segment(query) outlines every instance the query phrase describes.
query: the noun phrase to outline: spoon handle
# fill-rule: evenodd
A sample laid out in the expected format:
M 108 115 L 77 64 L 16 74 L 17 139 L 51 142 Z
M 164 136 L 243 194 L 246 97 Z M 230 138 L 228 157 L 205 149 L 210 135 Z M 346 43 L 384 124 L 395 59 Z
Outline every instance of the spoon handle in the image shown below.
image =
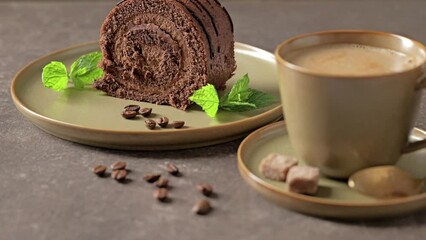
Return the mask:
M 426 139 L 424 139 L 419 141 L 408 143 L 408 144 L 402 151 L 403 154 L 408 153 L 419 150 L 419 149 L 426 148 Z

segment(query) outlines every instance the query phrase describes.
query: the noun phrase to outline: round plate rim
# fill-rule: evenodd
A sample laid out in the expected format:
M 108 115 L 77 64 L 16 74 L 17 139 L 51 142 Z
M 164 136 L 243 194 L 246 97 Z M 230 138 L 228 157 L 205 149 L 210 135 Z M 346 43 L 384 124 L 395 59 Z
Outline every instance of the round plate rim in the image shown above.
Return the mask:
M 99 43 L 96 41 L 92 41 L 74 45 L 54 51 L 37 58 L 23 67 L 16 73 L 11 82 L 10 90 L 12 99 L 15 105 L 24 115 L 31 122 L 40 121 L 53 126 L 57 126 L 72 130 L 86 131 L 94 133 L 120 135 L 158 136 L 159 137 L 166 136 L 171 134 L 182 135 L 190 134 L 194 132 L 201 133 L 205 131 L 208 132 L 218 129 L 237 127 L 243 122 L 257 122 L 262 120 L 271 118 L 271 123 L 281 116 L 282 116 L 282 110 L 281 103 L 270 109 L 257 115 L 240 120 L 217 125 L 198 128 L 170 129 L 164 129 L 161 131 L 143 131 L 131 130 L 133 131 L 124 130 L 104 129 L 100 128 L 88 127 L 62 121 L 47 117 L 34 111 L 23 102 L 20 98 L 16 88 L 17 83 L 23 74 L 30 69 L 36 64 L 47 59 L 75 49 L 94 46 Z M 235 42 L 235 48 L 248 49 L 254 52 L 258 52 L 275 60 L 275 56 L 271 53 L 262 49 L 243 43 Z M 139 149 L 143 149 L 142 145 Z M 56 134 L 53 135 L 60 137 Z M 38 127 L 38 124 L 34 124 Z

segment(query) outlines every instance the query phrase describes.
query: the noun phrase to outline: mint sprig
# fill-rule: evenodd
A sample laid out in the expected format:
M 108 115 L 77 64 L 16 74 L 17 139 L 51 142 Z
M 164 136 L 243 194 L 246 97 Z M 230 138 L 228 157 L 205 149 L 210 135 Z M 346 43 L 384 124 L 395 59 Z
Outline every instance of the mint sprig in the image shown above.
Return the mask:
M 60 91 L 66 88 L 67 88 L 68 80 L 67 70 L 65 65 L 61 62 L 53 61 L 50 64 L 46 65 L 43 69 L 42 77 L 42 81 L 45 87 L 50 88 L 56 91 Z
M 82 56 L 78 58 L 71 66 L 69 74 L 66 67 L 62 62 L 53 61 L 45 66 L 42 73 L 42 81 L 45 87 L 57 91 L 61 91 L 67 88 L 69 82 L 72 82 L 76 88 L 84 88 L 85 85 L 91 84 L 97 79 L 103 76 L 103 69 L 98 68 L 98 64 L 102 58 L 101 52 L 97 51 Z
M 229 93 L 222 97 L 221 102 L 221 106 L 226 106 L 228 103 L 233 102 L 246 102 L 250 96 L 251 92 L 249 86 L 249 79 L 248 74 L 246 74 L 234 84 Z
M 218 94 L 214 86 L 210 84 L 206 84 L 208 85 L 202 87 L 202 88 L 195 91 L 192 96 L 189 97 L 189 101 L 190 100 L 194 102 L 198 105 L 202 107 L 202 109 L 206 112 L 208 116 L 213 117 L 215 117 L 219 107 L 219 99 Z
M 215 117 L 219 109 L 235 112 L 242 112 L 265 107 L 277 101 L 276 97 L 272 95 L 250 88 L 249 83 L 250 80 L 248 74 L 246 74 L 234 84 L 230 91 L 219 100 L 217 92 L 213 85 L 209 84 L 200 89 L 195 91 L 193 95 L 189 99 L 202 107 L 205 112 L 211 117 Z

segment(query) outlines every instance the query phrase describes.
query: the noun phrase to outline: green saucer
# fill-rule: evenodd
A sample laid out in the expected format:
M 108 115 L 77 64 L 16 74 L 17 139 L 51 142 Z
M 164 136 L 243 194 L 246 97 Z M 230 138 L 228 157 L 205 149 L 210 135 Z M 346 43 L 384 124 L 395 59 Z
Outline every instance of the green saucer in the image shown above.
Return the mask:
M 289 192 L 287 188 L 286 183 L 267 179 L 259 172 L 259 165 L 262 159 L 271 152 L 288 155 L 294 155 L 294 151 L 290 143 L 285 124 L 282 120 L 276 123 L 266 126 L 250 134 L 241 144 L 238 151 L 238 166 L 242 177 L 250 186 L 266 198 L 276 203 L 292 210 L 311 215 L 323 217 L 343 219 L 372 218 L 378 218 L 402 215 L 417 211 L 426 208 L 426 192 L 413 196 L 387 200 L 380 200 L 365 196 L 351 189 L 347 186 L 346 182 L 335 180 L 321 176 L 319 183 L 319 189 L 316 195 L 312 196 L 305 195 Z M 422 178 L 426 177 L 426 150 L 425 149 L 403 155 L 397 165 L 411 173 L 415 177 Z M 426 133 L 418 129 L 414 129 L 411 138 L 418 140 L 426 138 Z

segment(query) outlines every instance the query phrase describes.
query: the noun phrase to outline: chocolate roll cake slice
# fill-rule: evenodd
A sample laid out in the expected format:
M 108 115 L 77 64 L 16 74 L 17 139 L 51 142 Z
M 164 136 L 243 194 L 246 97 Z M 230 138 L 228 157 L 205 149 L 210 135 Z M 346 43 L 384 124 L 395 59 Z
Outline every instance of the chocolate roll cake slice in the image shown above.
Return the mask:
M 223 88 L 235 69 L 235 63 L 225 66 L 230 63 L 223 60 L 221 73 L 216 72 L 219 60 L 225 57 L 215 53 L 218 49 L 232 44 L 232 49 L 228 49 L 227 57 L 233 56 L 233 33 L 229 33 L 232 37 L 232 43 L 224 43 L 224 40 L 219 41 L 212 19 L 207 11 L 199 2 L 182 0 L 127 0 L 120 3 L 109 13 L 101 29 L 100 45 L 103 56 L 100 67 L 104 69 L 104 74 L 103 78 L 95 82 L 94 86 L 112 96 L 122 98 L 159 104 L 167 104 L 185 110 L 190 103 L 188 99 L 194 91 L 209 83 L 213 84 L 218 88 Z

